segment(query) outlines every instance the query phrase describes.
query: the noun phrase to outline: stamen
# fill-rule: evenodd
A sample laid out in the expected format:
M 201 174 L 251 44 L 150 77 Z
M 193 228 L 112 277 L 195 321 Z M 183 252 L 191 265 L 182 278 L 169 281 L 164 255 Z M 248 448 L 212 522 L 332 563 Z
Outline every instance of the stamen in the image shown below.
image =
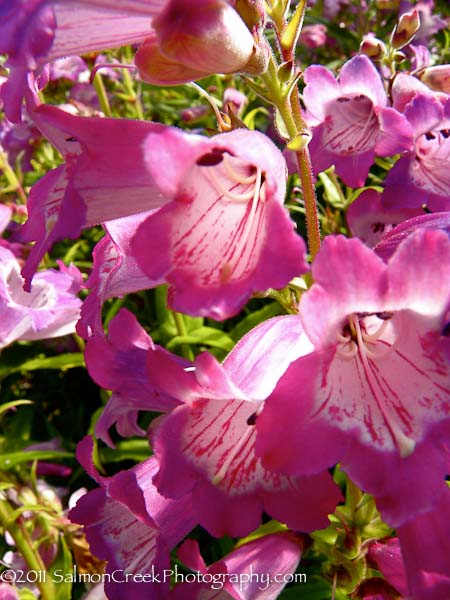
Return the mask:
M 256 213 L 257 208 L 260 197 L 261 196 L 263 201 L 265 193 L 262 188 L 262 173 L 260 168 L 258 166 L 256 174 L 256 178 L 251 209 L 248 219 L 247 219 L 244 231 L 242 235 L 242 239 L 245 243 L 251 230 Z
M 229 156 L 225 154 L 223 156 L 223 165 L 227 173 L 234 182 L 244 184 L 242 185 L 253 184 L 256 180 L 256 175 L 257 174 L 253 173 L 249 176 L 245 177 L 240 175 L 235 171 L 234 171 L 232 167 L 229 163 Z
M 383 320 L 382 324 L 379 327 L 373 334 L 368 334 L 366 331 L 362 332 L 362 337 L 364 341 L 369 342 L 377 342 L 381 336 L 382 336 L 387 327 L 389 323 L 389 320 Z
M 230 190 L 226 189 L 220 180 L 215 172 L 215 168 L 205 168 L 204 172 L 211 183 L 218 193 L 223 197 L 228 200 L 233 202 L 244 203 L 248 202 L 254 195 L 254 190 L 252 189 L 246 192 L 240 193 L 235 193 Z
M 349 360 L 353 359 L 358 353 L 358 347 L 356 343 L 352 340 L 344 345 L 338 346 L 337 351 L 338 355 L 342 358 Z

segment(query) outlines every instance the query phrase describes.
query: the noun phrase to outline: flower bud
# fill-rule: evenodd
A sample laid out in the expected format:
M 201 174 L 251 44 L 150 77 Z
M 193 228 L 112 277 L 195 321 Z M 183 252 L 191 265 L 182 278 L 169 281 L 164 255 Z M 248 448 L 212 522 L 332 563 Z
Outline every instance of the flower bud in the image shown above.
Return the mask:
M 155 35 L 147 38 L 137 53 L 135 62 L 143 79 L 151 83 L 172 85 L 201 78 L 214 73 L 261 72 L 263 62 L 253 36 L 235 9 L 223 0 L 197 0 L 193 3 L 189 0 L 171 0 L 153 22 Z
M 391 42 L 391 46 L 395 49 L 400 49 L 407 45 L 414 37 L 420 26 L 420 19 L 418 10 L 414 9 L 413 11 L 402 14 L 397 25 L 392 33 Z
M 417 75 L 418 78 L 432 90 L 445 93 L 450 95 L 450 64 L 442 65 L 430 67 L 421 70 Z
M 265 11 L 261 0 L 236 0 L 235 9 L 238 13 L 250 31 L 257 27 L 263 28 L 265 21 Z
M 360 53 L 365 55 L 374 61 L 380 61 L 386 56 L 387 52 L 386 46 L 384 42 L 375 37 L 370 36 L 366 36 L 362 41 L 360 45 Z

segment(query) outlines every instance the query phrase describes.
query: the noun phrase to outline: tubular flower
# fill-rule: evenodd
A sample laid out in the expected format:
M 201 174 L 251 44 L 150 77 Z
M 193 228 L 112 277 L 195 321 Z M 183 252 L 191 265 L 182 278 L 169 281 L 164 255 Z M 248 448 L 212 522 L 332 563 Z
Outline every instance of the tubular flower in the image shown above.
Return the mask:
M 21 241 L 36 241 L 22 272 L 28 284 L 43 256 L 55 242 L 68 237 L 77 238 L 85 227 L 152 209 L 158 208 L 168 200 L 159 191 L 148 171 L 142 147 L 145 137 L 151 132 L 157 134 L 166 129 L 164 125 L 121 119 L 76 117 L 54 107 L 43 105 L 34 111 L 33 118 L 38 127 L 63 155 L 66 162 L 48 173 L 32 187 L 28 202 L 28 219 L 18 236 Z
M 136 54 L 135 63 L 143 80 L 158 85 L 175 85 L 202 78 L 215 73 L 231 73 L 242 71 L 258 74 L 265 70 L 268 56 L 262 45 L 257 43 L 257 32 L 253 35 L 238 13 L 227 0 L 198 0 L 194 3 L 189 0 L 170 0 L 165 7 L 153 22 L 154 31 L 145 41 Z
M 374 495 L 387 521 L 394 527 L 416 514 L 430 509 L 445 489 L 444 478 L 447 468 L 441 444 L 450 427 L 450 365 L 446 354 L 450 341 L 442 333 L 446 327 L 446 315 L 450 300 L 450 240 L 444 231 L 420 230 L 408 236 L 398 247 L 386 264 L 358 240 L 328 236 L 311 269 L 315 283 L 301 298 L 300 318 L 307 336 L 303 356 L 291 365 L 266 403 L 256 425 L 258 431 L 256 449 L 266 468 L 293 475 L 313 473 L 339 462 L 353 480 L 363 489 Z
M 326 471 L 305 477 L 284 476 L 264 468 L 255 452 L 256 425 L 265 401 L 290 363 L 298 356 L 300 341 L 298 318 L 288 316 L 269 320 L 243 338 L 221 365 L 212 356 L 205 353 L 199 356 L 192 367 L 186 370 L 176 366 L 175 359 L 161 353 L 149 360 L 150 381 L 170 396 L 181 399 L 183 403 L 161 419 L 153 434 L 153 447 L 161 466 L 154 482 L 160 493 L 168 497 L 177 498 L 192 492 L 195 513 L 201 525 L 217 538 L 223 535 L 244 536 L 260 525 L 262 510 L 296 530 L 309 531 L 326 525 L 328 515 L 340 500 L 340 492 Z M 181 390 L 177 382 L 187 380 L 188 374 L 191 378 L 190 395 L 186 383 Z
M 193 584 L 185 582 L 174 586 L 169 600 L 213 600 L 217 598 L 218 591 L 223 590 L 219 596 L 224 600 L 233 598 L 237 600 L 276 600 L 288 580 L 292 577 L 299 562 L 302 552 L 302 539 L 288 530 L 261 537 L 241 545 L 219 560 L 207 567 L 200 553 L 197 541 L 188 539 L 178 548 L 178 557 L 192 570 L 204 576 L 205 583 L 200 581 Z
M 151 384 L 146 367 L 148 361 L 152 361 L 152 355 L 168 352 L 160 347 L 154 345 L 150 337 L 139 324 L 133 314 L 122 308 L 117 315 L 111 320 L 107 338 L 102 331 L 97 331 L 87 342 L 85 352 L 86 365 L 90 375 L 96 383 L 106 389 L 112 390 L 112 395 L 97 422 L 95 432 L 97 436 L 110 446 L 115 447 L 107 431 L 115 423 L 120 436 L 127 437 L 133 435 L 146 435 L 138 425 L 137 420 L 139 410 L 167 412 L 181 403 Z M 182 367 L 190 366 L 179 357 L 178 362 Z
M 421 207 L 424 203 L 432 211 L 448 211 L 450 207 L 450 177 L 449 173 L 450 159 L 450 98 L 443 102 L 441 97 L 428 94 L 417 94 L 405 108 L 405 115 L 411 123 L 414 133 L 414 147 L 412 152 L 399 160 L 389 172 L 385 181 L 385 189 L 382 196 L 382 203 L 387 208 Z
M 258 132 L 239 129 L 207 139 L 169 128 L 161 135 L 149 136 L 146 141 L 147 166 L 155 182 L 171 202 L 147 219 L 139 228 L 130 246 L 141 270 L 152 280 L 168 282 L 170 303 L 174 309 L 190 314 L 222 319 L 237 313 L 253 292 L 285 286 L 291 278 L 307 270 L 304 241 L 296 234 L 283 204 L 285 191 L 286 165 L 282 155 L 269 139 Z
M 91 327 L 98 322 L 98 317 L 91 315 L 94 305 L 111 296 L 168 282 L 171 286 L 171 304 L 176 310 L 223 319 L 237 312 L 255 291 L 284 287 L 293 277 L 306 271 L 305 244 L 297 234 L 283 204 L 285 191 L 286 165 L 281 153 L 267 137 L 255 131 L 238 130 L 208 138 L 158 124 L 125 120 L 75 117 L 49 106 L 41 106 L 35 112 L 35 121 L 64 155 L 66 162 L 42 178 L 32 189 L 29 200 L 29 219 L 18 236 L 21 241 L 37 241 L 23 270 L 24 277 L 29 282 L 43 255 L 55 241 L 67 237 L 77 237 L 83 227 L 129 216 L 107 226 L 112 243 L 102 242 L 97 254 L 108 254 L 108 265 L 91 280 L 96 298 L 90 303 Z M 145 211 L 155 211 L 143 220 Z M 127 152 L 122 143 L 125 135 Z
M 29 292 L 23 290 L 23 280 L 20 274 L 20 266 L 15 256 L 7 248 L 0 246 L 0 308 L 2 316 L 0 326 L 0 349 L 18 340 L 34 340 L 57 337 L 75 332 L 75 325 L 79 317 L 81 302 L 76 295 L 79 290 L 81 281 L 81 275 L 75 267 L 66 268 L 63 264 L 60 271 L 49 269 L 38 273 Z
M 360 55 L 347 62 L 342 68 L 338 79 L 326 68 L 314 65 L 305 69 L 304 78 L 306 84 L 303 97 L 308 112 L 307 117 L 308 124 L 312 127 L 313 137 L 309 146 L 315 172 L 323 171 L 334 164 L 337 172 L 344 182 L 351 187 L 359 187 L 363 185 L 376 156 L 387 156 L 410 150 L 412 146 L 412 135 L 410 126 L 405 117 L 392 108 L 387 106 L 387 96 L 380 78 L 375 68 L 366 56 Z
M 104 586 L 109 600 L 122 600 L 131 594 L 139 600 L 153 598 L 160 600 L 167 598 L 169 591 L 169 580 L 163 578 L 164 570 L 170 567 L 170 550 L 183 539 L 196 524 L 192 511 L 192 502 L 189 496 L 176 500 L 164 499 L 152 485 L 152 478 L 158 470 L 158 464 L 154 456 L 131 469 L 120 472 L 109 478 L 99 476 L 92 462 L 93 444 L 91 438 L 87 437 L 77 446 L 77 458 L 90 474 L 101 486 L 82 496 L 69 514 L 69 518 L 74 522 L 84 525 L 86 536 L 93 553 L 99 558 L 107 561 L 106 572 L 113 575 Z M 133 574 L 153 573 L 154 577 L 151 582 L 141 579 L 135 580 Z

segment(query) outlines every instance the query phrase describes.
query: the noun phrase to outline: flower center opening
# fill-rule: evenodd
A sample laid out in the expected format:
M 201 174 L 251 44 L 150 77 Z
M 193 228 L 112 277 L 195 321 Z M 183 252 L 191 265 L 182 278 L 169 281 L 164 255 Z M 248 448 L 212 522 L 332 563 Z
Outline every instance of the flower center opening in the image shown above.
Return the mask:
M 450 177 L 448 170 L 445 166 L 450 159 L 450 129 L 442 129 L 430 131 L 420 136 L 416 142 L 416 154 L 415 159 L 411 162 L 410 172 L 413 183 L 419 187 L 437 195 L 450 195 Z
M 349 361 L 359 354 L 365 363 L 369 359 L 375 360 L 383 358 L 393 351 L 399 340 L 399 332 L 393 337 L 392 332 L 388 332 L 391 324 L 390 321 L 394 313 L 386 312 L 381 312 L 377 313 L 358 313 L 350 315 L 347 323 L 344 327 L 342 332 L 337 332 L 338 343 L 337 352 L 340 357 Z
M 378 120 L 374 111 L 373 102 L 366 96 L 361 94 L 349 95 L 338 98 L 330 104 L 328 117 L 325 122 L 325 130 L 323 136 L 323 145 L 332 152 L 349 156 L 369 151 L 375 145 L 379 130 Z
M 354 313 L 348 317 L 348 321 L 342 332 L 337 333 L 338 340 L 337 355 L 344 360 L 361 359 L 363 371 L 368 383 L 372 398 L 378 409 L 401 457 L 407 457 L 412 453 L 415 447 L 415 440 L 405 434 L 403 422 L 398 418 L 398 414 L 386 400 L 386 391 L 380 383 L 382 378 L 378 375 L 379 371 L 371 361 L 376 361 L 384 358 L 391 354 L 400 344 L 404 327 L 402 313 L 395 314 L 395 329 L 393 322 L 394 313 L 388 312 L 381 312 L 377 313 Z

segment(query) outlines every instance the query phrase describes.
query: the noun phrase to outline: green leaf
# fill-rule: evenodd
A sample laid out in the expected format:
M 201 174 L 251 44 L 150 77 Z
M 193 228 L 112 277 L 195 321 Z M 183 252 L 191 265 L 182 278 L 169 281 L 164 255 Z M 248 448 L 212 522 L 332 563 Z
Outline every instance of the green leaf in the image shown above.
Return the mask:
M 39 356 L 16 365 L 4 365 L 0 367 L 0 379 L 1 379 L 15 372 L 25 372 L 42 369 L 50 369 L 65 370 L 78 367 L 85 367 L 84 356 L 82 353 L 67 353 L 56 356 Z
M 184 344 L 203 345 L 215 348 L 219 348 L 228 352 L 232 350 L 234 343 L 228 334 L 220 330 L 211 327 L 203 326 L 183 336 L 175 336 L 167 345 L 167 349 L 171 351 L 175 348 Z
M 27 588 L 21 588 L 18 592 L 19 596 L 19 600 L 36 600 L 36 596 L 32 593 L 32 591 Z
M 54 583 L 55 592 L 54 599 L 57 600 L 70 600 L 71 596 L 73 577 L 68 576 L 73 574 L 73 565 L 71 553 L 64 538 L 60 537 L 60 546 L 58 554 L 56 559 L 49 570 L 49 577 Z
M 320 180 L 324 187 L 327 200 L 329 204 L 335 208 L 344 208 L 345 204 L 345 199 L 342 198 L 342 193 L 338 190 L 334 181 L 324 172 L 318 174 Z
M 148 441 L 145 439 L 133 439 L 129 440 L 125 440 L 118 442 L 115 449 L 107 447 L 100 449 L 101 464 L 120 462 L 126 460 L 131 460 L 141 462 L 147 459 L 151 454 L 151 450 Z
M 238 323 L 228 334 L 235 342 L 239 341 L 247 332 L 269 318 L 283 314 L 283 310 L 278 302 L 273 302 L 260 309 L 251 313 Z
M 23 399 L 24 400 L 17 400 L 6 403 L 1 406 L 0 407 L 0 417 L 6 412 L 9 410 L 14 408 L 20 405 L 23 405 L 32 404 L 32 401 Z
M 75 454 L 66 452 L 34 450 L 32 451 L 25 451 L 6 453 L 0 455 L 0 468 L 7 470 L 23 463 L 35 460 L 57 460 L 63 458 L 73 458 Z

